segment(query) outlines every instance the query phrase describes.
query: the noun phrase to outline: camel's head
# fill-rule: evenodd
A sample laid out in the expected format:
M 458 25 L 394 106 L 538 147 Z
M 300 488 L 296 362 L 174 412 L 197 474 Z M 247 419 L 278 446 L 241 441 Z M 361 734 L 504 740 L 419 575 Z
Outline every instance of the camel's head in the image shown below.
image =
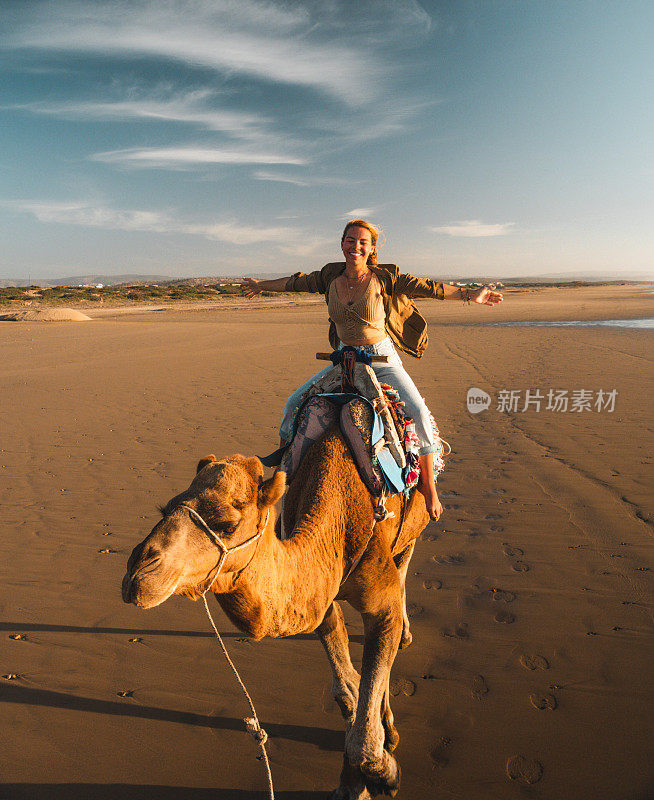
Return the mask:
M 285 489 L 285 474 L 279 471 L 269 480 L 263 481 L 263 469 L 259 460 L 236 455 L 219 461 L 212 455 L 202 459 L 198 464 L 196 474 L 188 489 L 173 498 L 161 509 L 162 518 L 143 541 L 135 547 L 129 559 L 122 587 L 123 600 L 143 608 L 150 608 L 160 604 L 174 594 L 182 594 L 195 599 L 207 588 L 214 576 L 221 552 L 196 515 L 214 531 L 227 548 L 232 548 L 254 536 L 265 526 L 269 529 L 273 522 L 269 510 L 281 497 Z M 244 568 L 253 556 L 258 540 L 227 555 L 222 566 L 221 575 L 233 573 Z

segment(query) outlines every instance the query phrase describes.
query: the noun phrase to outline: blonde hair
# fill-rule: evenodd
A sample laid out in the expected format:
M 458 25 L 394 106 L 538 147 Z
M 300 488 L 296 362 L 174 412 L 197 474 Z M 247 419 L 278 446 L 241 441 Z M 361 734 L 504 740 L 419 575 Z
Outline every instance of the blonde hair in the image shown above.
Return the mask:
M 378 263 L 377 258 L 377 244 L 379 235 L 381 231 L 377 226 L 365 220 L 357 219 L 347 221 L 341 239 L 341 245 L 343 244 L 348 230 L 353 227 L 361 227 L 366 229 L 370 232 L 373 249 L 368 257 L 367 262 L 368 265 L 375 265 Z

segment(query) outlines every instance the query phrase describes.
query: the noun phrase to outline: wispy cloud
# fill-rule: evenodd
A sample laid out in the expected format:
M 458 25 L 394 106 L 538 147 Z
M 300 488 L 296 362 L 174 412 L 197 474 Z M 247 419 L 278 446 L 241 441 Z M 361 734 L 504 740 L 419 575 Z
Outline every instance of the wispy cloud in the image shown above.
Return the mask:
M 278 164 L 302 165 L 306 163 L 306 159 L 296 156 L 235 147 L 210 147 L 183 145 L 184 146 L 153 148 L 134 148 L 98 153 L 91 156 L 91 160 L 125 167 L 144 168 L 190 169 L 196 167 L 204 167 L 213 165 Z
M 278 182 L 295 185 L 295 186 L 304 187 L 311 185 L 309 181 L 304 179 L 289 175 L 280 173 L 276 173 L 264 170 L 258 170 L 253 173 L 253 177 L 257 180 L 263 181 Z
M 371 207 L 362 207 L 360 208 L 355 208 L 341 215 L 341 219 L 349 220 L 352 219 L 363 219 L 374 216 L 376 213 L 376 209 Z
M 286 183 L 302 187 L 321 186 L 341 186 L 346 185 L 350 186 L 361 182 L 353 180 L 329 176 L 324 176 L 312 174 L 300 177 L 295 175 L 268 170 L 255 170 L 252 175 L 256 180 L 265 181 Z
M 199 223 L 180 220 L 175 214 L 158 211 L 126 209 L 118 209 L 79 202 L 57 203 L 40 203 L 18 202 L 2 204 L 15 210 L 30 213 L 42 222 L 115 230 L 169 234 L 183 234 L 197 236 L 238 245 L 244 245 L 267 242 L 285 242 L 297 235 L 297 231 L 286 226 L 256 226 L 246 225 L 233 220 L 223 220 L 215 222 Z
M 154 92 L 149 96 L 116 101 L 94 102 L 38 102 L 9 106 L 4 108 L 20 109 L 37 114 L 50 115 L 73 120 L 99 120 L 118 121 L 151 120 L 179 122 L 207 130 L 224 132 L 235 135 L 239 138 L 248 139 L 260 137 L 269 120 L 261 114 L 230 110 L 221 108 L 213 109 L 208 107 L 208 103 L 215 98 L 216 93 L 210 90 L 196 90 L 163 98 L 157 98 Z
M 476 238 L 502 236 L 512 233 L 515 226 L 514 222 L 492 224 L 484 223 L 479 220 L 462 220 L 443 226 L 431 227 L 430 230 L 437 233 L 448 235 L 452 237 L 459 237 Z
M 109 55 L 147 56 L 175 60 L 190 66 L 211 68 L 223 73 L 235 73 L 265 81 L 311 88 L 356 105 L 371 100 L 387 71 L 373 49 L 341 43 L 338 36 L 320 37 L 312 35 L 315 22 L 306 6 L 276 4 L 262 0 L 170 0 L 164 3 L 153 0 L 134 0 L 130 3 L 108 0 L 92 3 L 73 0 L 56 4 L 35 3 L 5 40 L 12 47 Z M 399 15 L 397 3 L 384 3 Z

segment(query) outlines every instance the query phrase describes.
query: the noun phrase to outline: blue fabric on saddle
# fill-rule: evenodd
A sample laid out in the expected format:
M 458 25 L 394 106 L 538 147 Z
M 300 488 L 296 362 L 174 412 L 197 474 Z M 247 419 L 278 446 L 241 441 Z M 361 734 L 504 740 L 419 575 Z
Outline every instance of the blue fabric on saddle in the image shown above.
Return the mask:
M 334 425 L 338 423 L 353 455 L 360 477 L 373 496 L 393 494 L 409 490 L 417 481 L 417 453 L 411 451 L 411 435 L 400 437 L 396 423 L 389 409 L 394 403 L 396 416 L 403 413 L 399 402 L 388 399 L 376 378 L 366 354 L 354 351 L 358 357 L 356 365 L 351 361 L 343 375 L 337 367 L 313 385 L 302 400 L 294 415 L 292 440 L 283 455 L 280 468 L 286 472 L 290 483 L 309 447 L 320 438 Z M 338 351 L 332 355 L 333 362 L 343 351 Z M 348 391 L 338 391 L 344 383 Z M 409 443 L 409 453 L 405 452 L 405 443 Z

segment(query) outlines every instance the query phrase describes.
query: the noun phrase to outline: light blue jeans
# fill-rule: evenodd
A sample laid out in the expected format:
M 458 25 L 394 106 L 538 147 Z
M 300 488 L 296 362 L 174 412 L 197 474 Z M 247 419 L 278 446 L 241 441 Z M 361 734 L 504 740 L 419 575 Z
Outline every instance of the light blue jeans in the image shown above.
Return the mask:
M 430 412 L 413 381 L 404 368 L 391 339 L 387 336 L 384 340 L 375 344 L 358 347 L 357 350 L 363 351 L 369 355 L 388 355 L 388 363 L 373 362 L 372 367 L 380 383 L 386 383 L 396 389 L 405 405 L 404 409 L 407 416 L 413 418 L 418 439 L 419 455 L 433 453 L 441 446 L 435 439 Z M 310 386 L 334 368 L 331 364 L 317 373 L 292 393 L 286 402 L 279 433 L 282 439 L 288 442 L 292 434 L 293 415 L 300 402 L 302 396 Z

